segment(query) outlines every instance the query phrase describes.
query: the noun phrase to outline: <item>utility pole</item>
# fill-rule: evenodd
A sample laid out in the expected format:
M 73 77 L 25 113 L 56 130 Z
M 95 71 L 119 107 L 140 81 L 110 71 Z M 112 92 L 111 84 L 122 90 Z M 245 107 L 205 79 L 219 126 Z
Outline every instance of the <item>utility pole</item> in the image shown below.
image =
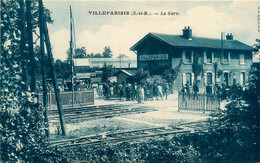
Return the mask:
M 45 18 L 43 18 L 43 29 L 45 41 L 48 57 L 50 64 L 51 74 L 54 88 L 56 100 L 57 102 L 58 111 L 61 125 L 62 134 L 65 136 L 66 134 L 65 119 L 60 97 L 60 93 L 58 87 L 56 75 L 53 58 L 51 47 L 51 45 L 48 31 L 47 24 Z
M 71 76 L 72 92 L 72 108 L 74 104 L 74 69 L 73 54 L 73 39 L 72 35 L 73 29 L 73 23 L 72 10 L 70 5 L 70 47 L 71 63 Z
M 30 87 L 32 92 L 36 92 L 36 74 L 35 69 L 36 71 L 35 62 L 35 58 L 33 48 L 33 37 L 32 28 L 32 24 L 31 19 L 32 21 L 31 8 L 31 0 L 26 0 L 26 12 L 27 28 L 28 43 L 29 47 L 29 53 L 31 69 L 30 72 L 31 80 Z
M 220 58 L 221 60 L 224 56 L 224 37 L 225 33 L 223 32 L 221 32 L 221 58 Z
M 22 87 L 24 91 L 28 91 L 28 69 L 27 58 L 28 60 L 27 54 L 25 48 L 26 39 L 25 38 L 25 23 L 24 6 L 24 0 L 21 0 L 19 1 L 20 9 L 19 13 L 20 17 L 20 29 L 21 33 L 20 48 L 21 53 L 22 67 L 22 80 L 24 83 L 24 85 Z
M 48 105 L 47 88 L 46 72 L 45 65 L 45 60 L 44 43 L 44 37 L 43 32 L 44 34 L 43 27 L 44 29 L 43 22 L 43 7 L 42 0 L 38 0 L 39 4 L 39 19 L 40 37 L 40 50 L 41 56 L 42 74 L 42 79 L 43 97 L 43 104 L 45 111 L 45 123 L 46 127 L 45 132 L 47 137 L 51 136 L 50 135 L 49 128 L 48 111 Z
M 217 66 L 218 62 L 220 62 L 224 56 L 224 37 L 225 33 L 223 32 L 221 32 L 221 55 L 219 60 L 218 60 L 214 63 L 215 77 L 215 84 L 217 83 L 216 79 L 217 81 L 217 72 L 218 64 Z

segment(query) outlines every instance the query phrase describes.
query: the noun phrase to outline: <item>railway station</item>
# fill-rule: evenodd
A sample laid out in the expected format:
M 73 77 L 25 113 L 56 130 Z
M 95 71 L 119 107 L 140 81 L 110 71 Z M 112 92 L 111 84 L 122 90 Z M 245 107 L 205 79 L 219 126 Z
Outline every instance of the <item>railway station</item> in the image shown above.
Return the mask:
M 167 1 L 163 2 L 115 1 L 65 1 L 21 0 L 0 0 L 1 12 L 0 90 L 0 162 L 63 162 L 67 163 L 90 162 L 236 162 L 260 162 L 259 153 L 259 110 L 260 106 L 259 97 L 260 63 L 259 65 L 260 43 L 255 26 L 257 23 L 252 19 L 259 10 L 256 2 L 204 2 L 200 3 Z

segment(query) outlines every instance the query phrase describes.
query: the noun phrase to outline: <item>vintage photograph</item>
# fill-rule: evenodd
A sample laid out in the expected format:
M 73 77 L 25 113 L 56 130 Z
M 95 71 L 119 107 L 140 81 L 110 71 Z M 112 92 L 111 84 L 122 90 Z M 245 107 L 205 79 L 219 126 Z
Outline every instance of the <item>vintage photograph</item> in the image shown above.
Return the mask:
M 230 0 L 216 1 L 156 1 L 136 0 L 132 1 L 114 0 L 99 1 L 83 0 L 1 0 L 1 18 L 0 89 L 0 136 L 1 140 L 0 153 L 0 162 L 63 162 L 67 163 L 76 162 L 188 162 L 260 162 L 260 119 L 260 8 L 259 1 L 236 1 Z

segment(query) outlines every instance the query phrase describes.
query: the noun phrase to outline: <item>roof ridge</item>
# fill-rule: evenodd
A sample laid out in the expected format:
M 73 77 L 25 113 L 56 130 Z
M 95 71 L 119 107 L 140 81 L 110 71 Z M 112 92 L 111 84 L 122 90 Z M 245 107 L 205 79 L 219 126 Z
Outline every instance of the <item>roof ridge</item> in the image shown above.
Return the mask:
M 182 36 L 177 34 L 176 34 L 162 33 L 150 32 L 152 34 L 156 34 L 165 35 L 174 36 L 172 35 L 177 36 Z
M 175 34 L 163 33 L 149 32 L 152 34 L 166 35 L 171 36 L 178 36 L 182 37 L 182 35 Z M 222 40 L 219 38 L 205 37 L 196 36 L 192 36 L 192 38 L 198 38 L 207 39 L 218 40 Z M 223 40 L 226 41 L 239 41 L 237 40 Z

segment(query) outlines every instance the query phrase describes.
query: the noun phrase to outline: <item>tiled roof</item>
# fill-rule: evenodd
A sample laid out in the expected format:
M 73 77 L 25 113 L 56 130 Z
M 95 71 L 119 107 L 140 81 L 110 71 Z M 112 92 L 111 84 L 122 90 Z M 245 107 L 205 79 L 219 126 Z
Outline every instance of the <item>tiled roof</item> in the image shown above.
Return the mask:
M 159 40 L 173 46 L 178 47 L 197 47 L 208 48 L 221 49 L 222 45 L 221 44 L 221 39 L 206 38 L 198 37 L 192 37 L 192 39 L 190 40 L 186 39 L 183 37 L 179 35 L 160 34 L 158 33 L 149 33 L 142 39 L 130 48 L 131 51 L 136 50 L 137 46 L 149 36 Z M 252 51 L 255 49 L 254 48 L 239 41 L 235 40 L 224 40 L 224 44 L 223 48 L 225 49 L 240 50 L 245 50 Z

